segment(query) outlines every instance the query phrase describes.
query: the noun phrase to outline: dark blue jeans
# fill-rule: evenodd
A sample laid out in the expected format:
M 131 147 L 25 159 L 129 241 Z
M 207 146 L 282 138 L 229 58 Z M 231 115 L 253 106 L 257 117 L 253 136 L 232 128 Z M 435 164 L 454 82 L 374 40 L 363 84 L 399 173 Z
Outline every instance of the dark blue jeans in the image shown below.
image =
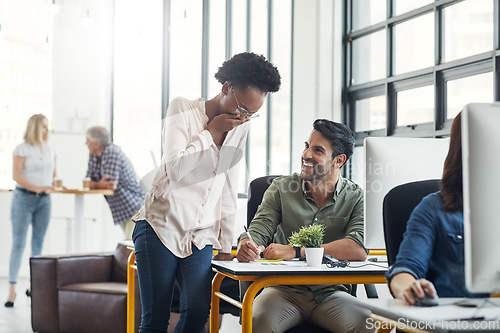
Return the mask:
M 174 332 L 187 332 L 191 333 L 202 332 L 209 316 L 211 292 L 211 268 L 212 248 L 211 244 L 199 251 L 193 244 L 192 255 L 185 258 L 178 258 L 169 250 L 165 247 L 147 221 L 137 221 L 132 238 L 134 242 L 142 308 L 142 318 L 140 328 L 140 333 L 155 332 L 167 332 L 175 281 L 177 280 L 180 290 L 180 319 Z

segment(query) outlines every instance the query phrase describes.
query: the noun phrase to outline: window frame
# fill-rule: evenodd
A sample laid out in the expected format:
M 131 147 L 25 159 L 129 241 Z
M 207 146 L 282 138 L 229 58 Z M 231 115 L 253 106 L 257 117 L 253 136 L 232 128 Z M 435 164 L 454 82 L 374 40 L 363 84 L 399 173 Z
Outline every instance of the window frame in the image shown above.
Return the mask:
M 357 30 L 351 30 L 352 25 L 353 9 L 352 0 L 343 0 L 344 20 L 343 45 L 344 74 L 342 91 L 343 121 L 356 132 L 356 146 L 362 146 L 364 138 L 370 136 L 438 137 L 449 136 L 452 120 L 448 120 L 446 116 L 447 109 L 446 100 L 446 84 L 451 80 L 492 72 L 494 80 L 494 92 L 493 101 L 499 101 L 500 73 L 499 27 L 500 23 L 499 6 L 498 1 L 494 1 L 493 10 L 493 37 L 492 50 L 460 59 L 442 63 L 444 44 L 444 28 L 443 9 L 467 0 L 436 0 L 431 3 L 399 15 L 392 16 L 395 0 L 387 0 L 387 15 L 386 20 Z M 393 30 L 394 26 L 432 12 L 434 16 L 434 66 L 418 69 L 410 72 L 394 75 L 395 57 L 395 51 Z M 352 67 L 352 42 L 360 38 L 381 30 L 385 30 L 387 35 L 386 50 L 386 78 L 357 85 L 351 85 Z M 435 98 L 434 103 L 434 121 L 430 123 L 423 123 L 401 126 L 397 126 L 397 93 L 409 89 L 417 88 L 426 85 L 434 85 Z M 387 99 L 386 108 L 386 128 L 381 130 L 356 131 L 356 122 L 355 105 L 358 100 L 374 96 L 383 92 Z

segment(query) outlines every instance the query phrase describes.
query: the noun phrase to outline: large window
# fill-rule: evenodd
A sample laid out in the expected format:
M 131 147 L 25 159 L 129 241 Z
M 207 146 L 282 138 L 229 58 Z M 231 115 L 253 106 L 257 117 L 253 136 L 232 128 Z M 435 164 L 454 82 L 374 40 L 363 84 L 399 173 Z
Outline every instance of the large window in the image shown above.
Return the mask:
M 248 183 L 252 179 L 268 174 L 290 174 L 290 155 L 291 101 L 292 1 L 244 0 L 227 1 L 223 0 L 206 1 L 200 0 L 169 0 L 170 9 L 169 16 L 170 25 L 165 39 L 169 44 L 169 52 L 166 56 L 169 69 L 166 79 L 168 98 L 164 103 L 168 105 L 169 101 L 178 96 L 189 98 L 201 97 L 210 99 L 220 92 L 221 86 L 213 76 L 224 61 L 235 54 L 247 51 L 263 55 L 278 67 L 283 80 L 279 93 L 270 94 L 259 112 L 259 117 L 252 120 L 240 177 L 239 192 L 246 192 Z
M 138 12 L 136 0 L 120 0 L 115 3 L 114 84 L 113 130 L 114 142 L 121 147 L 132 162 L 136 172 L 141 178 L 154 169 L 155 165 L 160 163 L 161 131 L 162 126 L 161 111 L 162 71 L 162 36 L 163 9 L 162 2 L 155 0 L 144 0 Z
M 15 147 L 24 141 L 23 137 L 29 117 L 34 114 L 41 113 L 48 117 L 50 129 L 52 120 L 52 85 L 53 51 L 51 46 L 53 37 L 54 12 L 44 1 L 22 0 L 16 1 L 0 0 L 0 113 L 1 117 L 0 128 L 0 179 L 0 189 L 6 189 L 13 188 L 14 184 L 12 177 L 12 153 Z
M 286 174 L 290 173 L 290 164 L 291 140 L 290 136 L 291 118 L 291 39 L 292 16 L 291 13 L 292 7 L 290 1 L 274 1 L 272 9 L 271 46 L 271 55 L 274 64 L 279 70 L 282 79 L 279 93 L 269 95 L 271 112 L 269 121 L 271 132 L 269 142 L 270 151 L 268 153 L 268 174 Z
M 396 0 L 380 1 L 344 0 L 345 29 L 344 44 L 346 67 L 344 82 L 344 116 L 347 122 L 356 132 L 356 145 L 361 146 L 365 137 L 372 136 L 440 137 L 449 135 L 452 120 L 468 102 L 492 102 L 498 99 L 496 83 L 500 74 L 499 65 L 498 16 L 498 1 L 486 0 Z

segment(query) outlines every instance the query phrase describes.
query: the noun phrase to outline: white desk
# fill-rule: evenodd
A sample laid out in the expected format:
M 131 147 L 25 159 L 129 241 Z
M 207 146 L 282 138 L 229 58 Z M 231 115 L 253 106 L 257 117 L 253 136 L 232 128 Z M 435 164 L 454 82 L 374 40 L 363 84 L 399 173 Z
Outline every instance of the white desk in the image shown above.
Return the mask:
M 404 305 L 401 301 L 393 299 L 358 299 L 361 305 L 371 310 L 373 314 L 367 323 L 372 328 L 380 328 L 379 332 L 387 332 L 394 327 L 398 327 L 399 330 L 406 332 L 462 332 L 485 331 L 500 332 L 500 299 L 496 298 L 480 299 L 452 298 L 439 298 L 439 306 L 431 307 L 421 307 Z M 477 307 L 469 307 L 459 306 L 455 304 L 458 301 L 465 301 L 469 304 L 473 304 Z
M 67 252 L 83 252 L 84 220 L 84 195 L 89 194 L 94 194 L 113 195 L 114 191 L 110 189 L 96 189 L 90 190 L 68 189 L 64 189 L 62 190 L 55 191 L 52 193 L 74 194 L 75 198 L 74 211 L 74 219 L 72 227 L 68 228 L 67 235 Z
M 337 284 L 348 283 L 359 284 L 386 283 L 385 274 L 388 265 L 384 263 L 358 262 L 351 262 L 350 266 L 343 268 L 329 268 L 324 265 L 320 267 L 308 267 L 305 262 L 295 260 L 275 263 L 271 262 L 260 263 L 262 262 L 240 263 L 235 259 L 231 261 L 212 261 L 212 267 L 216 274 L 212 283 L 212 300 L 210 316 L 210 332 L 219 332 L 219 299 L 222 299 L 242 310 L 242 332 L 252 333 L 252 324 L 253 302 L 255 297 L 260 290 L 266 286 L 284 284 L 289 285 L 320 284 Z M 220 285 L 225 276 L 240 281 L 252 281 L 244 296 L 243 301 L 235 300 L 220 292 Z

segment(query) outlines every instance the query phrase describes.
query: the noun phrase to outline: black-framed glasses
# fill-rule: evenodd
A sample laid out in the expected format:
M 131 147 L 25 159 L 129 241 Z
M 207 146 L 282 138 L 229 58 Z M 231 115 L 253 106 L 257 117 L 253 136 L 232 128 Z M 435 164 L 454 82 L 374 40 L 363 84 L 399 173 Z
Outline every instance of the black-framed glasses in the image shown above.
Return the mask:
M 259 116 L 258 112 L 250 113 L 246 108 L 241 105 L 240 104 L 237 98 L 233 87 L 231 87 L 231 91 L 235 99 L 237 106 L 237 110 L 238 116 L 243 116 L 247 118 L 255 118 Z
M 346 267 L 350 265 L 350 262 L 347 260 L 343 260 L 341 261 L 333 262 L 331 261 L 325 264 L 329 268 L 341 267 L 342 268 Z

